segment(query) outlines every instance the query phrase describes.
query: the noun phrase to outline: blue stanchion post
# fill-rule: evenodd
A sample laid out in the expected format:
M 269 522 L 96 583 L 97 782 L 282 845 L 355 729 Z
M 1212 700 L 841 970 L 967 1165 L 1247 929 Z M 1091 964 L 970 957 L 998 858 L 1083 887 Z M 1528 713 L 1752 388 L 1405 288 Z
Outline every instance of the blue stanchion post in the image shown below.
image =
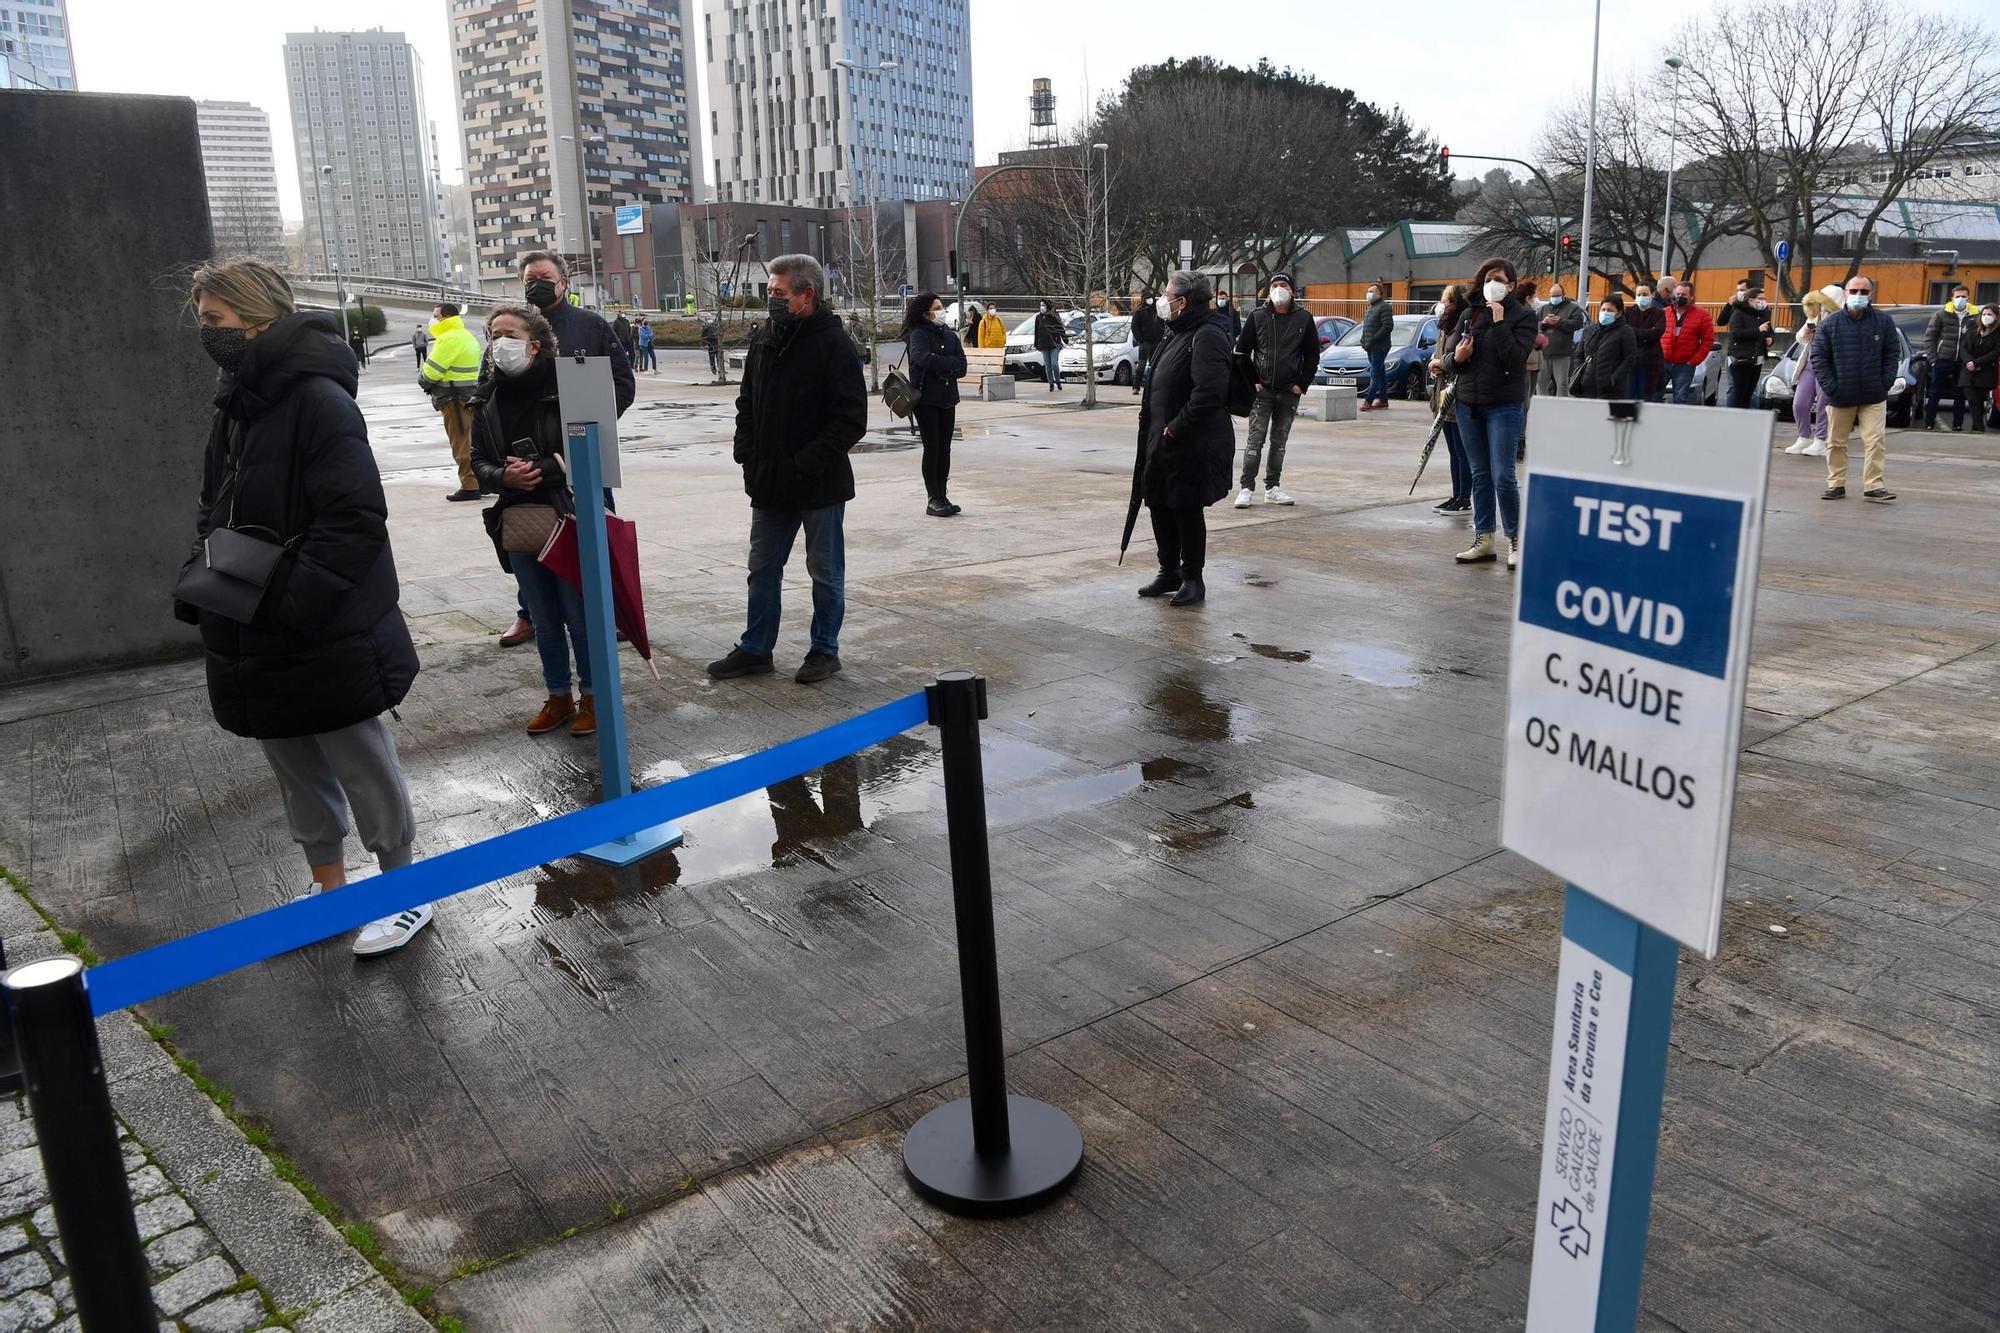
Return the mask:
M 596 736 L 603 801 L 612 801 L 631 794 L 628 747 L 624 714 L 603 487 L 604 472 L 595 422 L 570 424 L 565 454 L 576 498 L 576 523 L 588 652 L 591 660 L 598 730 Z M 680 844 L 684 835 L 677 825 L 666 823 L 642 829 L 577 853 L 586 859 L 617 866 L 628 865 Z
M 1657 1157 L 1679 946 L 1675 940 L 1572 884 L 1566 890 L 1562 949 L 1527 1333 L 1628 1333 L 1636 1326 Z

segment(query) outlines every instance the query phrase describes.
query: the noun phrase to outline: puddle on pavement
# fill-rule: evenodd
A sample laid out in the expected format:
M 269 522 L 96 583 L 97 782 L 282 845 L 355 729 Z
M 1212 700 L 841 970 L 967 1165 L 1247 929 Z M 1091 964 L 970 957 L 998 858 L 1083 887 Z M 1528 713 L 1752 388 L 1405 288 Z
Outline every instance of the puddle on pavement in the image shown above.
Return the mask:
M 1241 743 L 1249 741 L 1252 716 L 1248 710 L 1211 698 L 1197 679 L 1184 675 L 1166 678 L 1157 683 L 1145 701 L 1146 706 L 1164 715 L 1172 734 L 1194 741 L 1225 741 Z
M 1274 645 L 1249 642 L 1246 636 L 1240 633 L 1233 633 L 1232 637 L 1245 643 L 1250 650 L 1258 655 L 1268 659 L 1294 663 L 1301 663 L 1313 660 L 1311 651 L 1286 649 Z

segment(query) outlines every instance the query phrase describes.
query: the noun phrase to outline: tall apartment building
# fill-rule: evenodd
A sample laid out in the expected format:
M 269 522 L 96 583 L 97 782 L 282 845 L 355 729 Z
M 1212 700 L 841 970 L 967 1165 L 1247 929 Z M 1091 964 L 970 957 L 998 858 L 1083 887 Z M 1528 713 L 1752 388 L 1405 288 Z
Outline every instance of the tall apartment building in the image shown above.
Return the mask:
M 73 90 L 77 88 L 69 24 L 65 0 L 0 0 L 0 87 L 40 88 L 50 90 Z
M 203 101 L 197 103 L 197 123 L 215 248 L 217 255 L 253 255 L 283 266 L 287 259 L 269 118 L 265 111 L 247 102 Z
M 717 199 L 826 207 L 873 198 L 918 200 L 962 197 L 972 185 L 973 131 L 967 0 L 816 0 L 796 5 L 769 0 L 705 0 L 704 33 Z M 852 60 L 856 70 L 835 66 Z
M 587 285 L 593 256 L 589 218 L 625 205 L 691 199 L 699 192 L 699 154 L 691 147 L 695 94 L 686 69 L 680 0 L 453 0 L 451 10 L 455 65 L 481 283 L 498 289 L 515 283 L 517 255 L 536 248 L 555 249 L 571 258 L 579 286 Z
M 442 196 L 433 126 L 425 111 L 420 58 L 402 34 L 375 29 L 359 32 L 288 33 L 284 53 L 310 263 L 324 272 L 345 252 L 347 272 L 358 275 L 419 280 L 443 279 L 448 274 Z

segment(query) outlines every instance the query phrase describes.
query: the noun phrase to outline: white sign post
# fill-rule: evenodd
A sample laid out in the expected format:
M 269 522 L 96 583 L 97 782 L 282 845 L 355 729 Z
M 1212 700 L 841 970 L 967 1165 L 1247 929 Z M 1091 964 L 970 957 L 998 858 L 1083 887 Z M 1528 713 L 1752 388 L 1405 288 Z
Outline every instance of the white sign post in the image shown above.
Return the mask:
M 1548 397 L 1532 413 L 1510 675 L 1502 843 L 1568 879 L 1527 1326 L 1531 1333 L 1604 1333 L 1636 1324 L 1679 942 L 1713 957 L 1719 933 L 1770 449 L 1769 413 Z

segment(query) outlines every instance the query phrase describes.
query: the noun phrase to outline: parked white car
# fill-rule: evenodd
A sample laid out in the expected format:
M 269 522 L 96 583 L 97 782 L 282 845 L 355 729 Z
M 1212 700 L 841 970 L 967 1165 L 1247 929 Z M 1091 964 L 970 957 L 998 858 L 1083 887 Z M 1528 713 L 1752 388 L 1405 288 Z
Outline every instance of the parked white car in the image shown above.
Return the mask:
M 1040 378 L 1044 372 L 1041 354 L 1034 348 L 1034 315 L 1030 314 L 1009 331 L 1003 357 L 1003 369 L 1019 378 Z M 1064 312 L 1062 316 L 1067 336 L 1073 340 L 1080 337 L 1086 316 L 1082 310 L 1073 308 Z M 1081 361 L 1077 372 L 1081 373 Z
M 1131 384 L 1139 370 L 1139 350 L 1130 333 L 1130 318 L 1100 318 L 1093 323 L 1093 345 L 1089 350 L 1094 354 L 1096 379 L 1124 386 Z M 1059 364 L 1064 376 L 1082 377 L 1086 350 L 1083 343 L 1079 324 L 1079 332 L 1060 354 Z

